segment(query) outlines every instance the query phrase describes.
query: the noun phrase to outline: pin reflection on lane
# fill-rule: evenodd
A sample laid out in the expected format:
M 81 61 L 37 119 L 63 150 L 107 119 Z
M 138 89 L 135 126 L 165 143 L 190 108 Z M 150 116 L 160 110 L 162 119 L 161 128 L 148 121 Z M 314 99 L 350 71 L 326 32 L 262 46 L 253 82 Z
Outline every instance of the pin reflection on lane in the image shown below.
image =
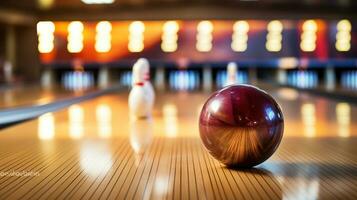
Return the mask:
M 151 144 L 153 140 L 153 120 L 150 118 L 146 119 L 132 119 L 130 123 L 130 134 L 129 138 L 130 140 L 130 144 L 135 154 L 135 162 L 136 166 L 139 166 L 140 162 L 146 151 L 147 151 Z
M 151 143 L 153 138 L 153 120 L 150 118 L 146 119 L 133 119 L 130 124 L 130 143 L 134 152 L 139 155 L 143 155 Z

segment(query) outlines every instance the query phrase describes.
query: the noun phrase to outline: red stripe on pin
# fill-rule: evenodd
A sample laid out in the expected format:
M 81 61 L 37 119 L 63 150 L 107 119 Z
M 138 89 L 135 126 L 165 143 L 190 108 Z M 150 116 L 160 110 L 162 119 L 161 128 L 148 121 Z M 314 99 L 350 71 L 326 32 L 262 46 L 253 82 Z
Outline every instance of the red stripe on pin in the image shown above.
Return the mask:
M 138 82 L 134 85 L 140 86 L 144 86 L 144 82 Z

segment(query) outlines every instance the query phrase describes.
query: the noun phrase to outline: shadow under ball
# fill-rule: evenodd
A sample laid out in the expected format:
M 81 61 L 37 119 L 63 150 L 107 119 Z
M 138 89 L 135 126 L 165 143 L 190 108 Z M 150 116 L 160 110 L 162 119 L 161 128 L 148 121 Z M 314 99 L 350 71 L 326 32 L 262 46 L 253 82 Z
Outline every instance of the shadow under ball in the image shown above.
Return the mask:
M 255 166 L 263 162 L 273 154 L 279 145 L 283 135 L 284 127 L 284 121 L 282 112 L 276 101 L 268 94 L 264 91 L 252 86 L 244 85 L 231 85 L 220 90 L 212 94 L 205 103 L 201 111 L 199 121 L 199 129 L 201 138 L 204 145 L 208 150 L 210 154 L 224 164 L 230 167 L 246 168 Z

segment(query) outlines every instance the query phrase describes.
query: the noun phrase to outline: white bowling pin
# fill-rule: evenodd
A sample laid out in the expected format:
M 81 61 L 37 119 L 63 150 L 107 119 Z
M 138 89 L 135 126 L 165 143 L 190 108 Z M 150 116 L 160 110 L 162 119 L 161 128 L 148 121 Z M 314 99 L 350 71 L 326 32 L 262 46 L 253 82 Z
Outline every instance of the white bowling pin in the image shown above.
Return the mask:
M 74 76 L 74 72 L 68 72 L 69 81 L 68 82 L 68 88 L 71 90 L 73 90 L 73 87 L 75 83 L 74 84 L 75 79 Z
M 155 92 L 152 85 L 150 81 L 150 65 L 147 59 L 145 58 L 139 58 L 137 62 L 138 64 L 143 65 L 144 71 L 144 75 L 145 83 L 144 87 L 148 90 L 149 94 L 152 99 L 153 103 L 155 100 Z
M 7 61 L 6 62 L 5 60 L 3 69 L 5 81 L 8 83 L 11 83 L 13 80 L 13 66 L 11 62 Z
M 229 64 L 228 62 L 227 69 L 227 77 L 226 86 L 234 84 L 237 84 L 237 80 L 236 76 L 237 72 L 237 67 L 236 63 L 232 62 L 230 62 Z
M 194 90 L 195 88 L 195 75 L 193 71 L 189 71 L 189 90 Z
M 133 83 L 132 88 L 130 92 L 128 101 L 130 112 L 133 117 L 139 118 L 143 118 L 148 117 L 151 115 L 153 103 L 153 100 L 149 94 L 148 90 L 144 88 L 145 84 L 145 72 L 143 67 L 144 66 L 139 63 L 135 63 L 133 67 L 132 78 L 133 80 L 132 85 Z

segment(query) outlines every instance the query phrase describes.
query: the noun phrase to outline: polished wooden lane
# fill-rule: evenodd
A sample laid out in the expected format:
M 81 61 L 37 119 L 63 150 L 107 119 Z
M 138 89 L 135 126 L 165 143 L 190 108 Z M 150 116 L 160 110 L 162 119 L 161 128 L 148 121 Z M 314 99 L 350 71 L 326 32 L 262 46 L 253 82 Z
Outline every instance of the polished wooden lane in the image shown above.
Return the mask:
M 59 99 L 69 97 L 82 95 L 85 91 L 72 91 L 64 89 L 62 86 L 58 85 L 54 86 L 51 88 L 44 88 L 36 84 L 31 85 L 16 86 L 9 88 L 4 88 L 0 90 L 0 109 L 13 108 L 19 107 L 26 106 L 36 105 L 49 103 Z
M 127 107 L 127 94 L 110 95 L 72 106 L 67 109 L 54 113 L 46 114 L 35 120 L 0 130 L 0 195 L 2 199 L 61 199 L 65 198 L 104 199 L 269 199 L 357 199 L 357 131 L 356 122 L 357 108 L 347 103 L 330 101 L 326 99 L 313 97 L 285 89 L 271 91 L 277 98 L 283 109 L 286 119 L 286 131 L 281 145 L 276 153 L 268 160 L 256 168 L 248 170 L 228 169 L 211 157 L 203 147 L 199 138 L 197 123 L 198 112 L 208 94 L 200 93 L 168 93 L 158 94 L 154 114 L 152 120 L 129 120 Z

